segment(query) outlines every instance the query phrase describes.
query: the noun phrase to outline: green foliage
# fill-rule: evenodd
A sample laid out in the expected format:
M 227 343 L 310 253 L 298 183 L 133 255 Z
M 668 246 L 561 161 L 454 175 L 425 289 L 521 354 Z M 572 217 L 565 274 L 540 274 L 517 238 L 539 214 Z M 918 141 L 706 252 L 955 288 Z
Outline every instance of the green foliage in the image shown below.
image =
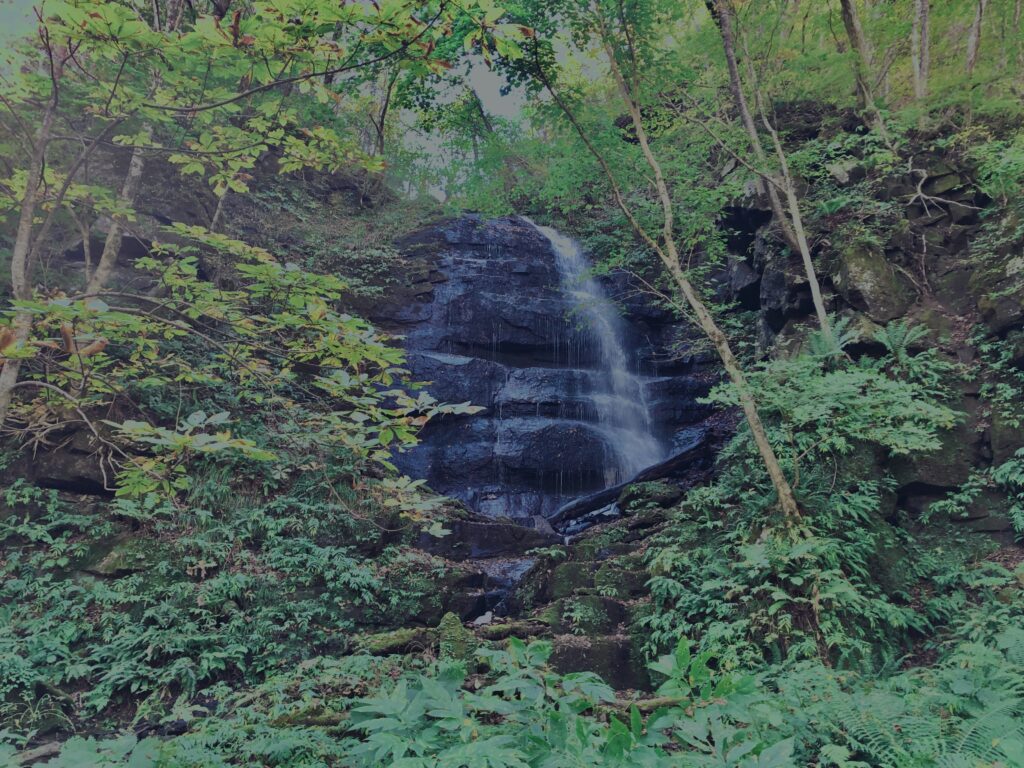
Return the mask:
M 0 693 L 28 708 L 38 686 L 75 691 L 74 705 L 68 697 L 55 700 L 63 716 L 77 719 L 146 699 L 134 716 L 141 718 L 160 713 L 178 696 L 187 700 L 221 678 L 255 681 L 287 664 L 298 662 L 317 651 L 345 650 L 358 622 L 386 624 L 418 610 L 419 602 L 432 591 L 444 564 L 419 554 L 413 563 L 401 548 L 379 548 L 379 502 L 337 489 L 337 502 L 316 500 L 330 495 L 326 479 L 309 475 L 284 493 L 223 498 L 222 474 L 212 467 L 209 482 L 194 478 L 187 503 L 178 507 L 142 502 L 120 503 L 142 529 L 131 534 L 118 519 L 99 510 L 81 513 L 58 501 L 55 495 L 18 483 L 7 491 L 5 503 L 25 507 L 24 518 L 7 518 L 0 531 L 7 555 L 0 570 L 0 602 L 4 621 L 0 635 Z M 112 574 L 104 564 L 114 562 L 97 540 L 126 541 L 150 541 L 151 558 Z M 27 715 L 12 711 L 3 718 L 12 726 Z M 358 549 L 368 543 L 376 554 L 370 558 Z
M 826 339 L 811 339 L 810 352 L 793 359 L 773 361 L 749 376 L 780 460 L 792 483 L 804 515 L 798 531 L 779 530 L 772 491 L 748 435 L 742 432 L 722 453 L 716 484 L 690 492 L 669 532 L 649 554 L 650 584 L 658 609 L 644 619 L 650 651 L 683 635 L 700 638 L 702 648 L 714 648 L 729 665 L 751 665 L 793 657 L 824 657 L 843 665 L 859 665 L 892 658 L 941 614 L 941 601 L 914 606 L 909 598 L 915 580 L 936 573 L 911 538 L 885 520 L 884 502 L 892 493 L 892 482 L 879 474 L 875 456 L 912 455 L 938 448 L 939 432 L 956 424 L 957 414 L 939 400 L 949 382 L 952 368 L 932 353 L 911 354 L 910 346 L 919 333 L 896 324 L 879 334 L 887 355 L 854 361 Z M 901 571 L 886 561 L 897 552 L 914 552 L 916 565 Z M 736 395 L 725 384 L 711 394 L 712 401 L 736 405 Z M 839 322 L 835 333 L 840 345 L 851 338 Z
M 318 659 L 300 669 L 280 672 L 249 692 L 224 695 L 217 713 L 203 717 L 185 713 L 190 732 L 173 738 L 137 740 L 132 734 L 104 740 L 75 738 L 66 744 L 57 765 L 88 759 L 100 765 L 161 766 L 165 768 L 275 765 L 416 766 L 457 765 L 465 768 L 640 765 L 655 768 L 764 768 L 811 764 L 856 768 L 969 765 L 990 768 L 1019 764 L 1024 746 L 1024 637 L 1018 625 L 1024 605 L 1019 593 L 1010 603 L 986 603 L 970 612 L 975 619 L 991 623 L 984 643 L 957 636 L 933 666 L 871 677 L 836 671 L 813 661 L 777 667 L 758 677 L 724 672 L 710 651 L 694 654 L 685 640 L 651 667 L 663 681 L 650 702 L 622 701 L 592 673 L 556 675 L 544 666 L 551 649 L 547 643 L 510 640 L 506 650 L 480 650 L 483 676 L 467 677 L 464 662 L 411 663 L 403 670 L 384 662 Z
M 963 485 L 944 499 L 933 503 L 929 510 L 929 516 L 939 513 L 947 515 L 952 518 L 968 516 L 970 506 L 982 499 L 987 492 L 994 492 L 993 496 L 988 497 L 989 504 L 995 499 L 1005 499 L 1005 510 L 1013 529 L 1020 538 L 1024 538 L 1024 449 L 1019 449 L 1013 457 L 995 466 L 975 470 Z
M 406 672 L 374 694 L 352 699 L 327 686 L 326 697 L 279 709 L 267 702 L 232 707 L 230 715 L 197 720 L 195 732 L 159 743 L 154 738 L 137 743 L 132 735 L 103 742 L 79 739 L 67 743 L 60 760 L 101 753 L 111 766 L 322 765 L 420 767 L 447 765 L 469 768 L 517 768 L 553 765 L 754 768 L 782 768 L 792 763 L 794 741 L 778 738 L 766 699 L 752 677 L 733 677 L 712 672 L 708 657 L 690 659 L 683 644 L 674 656 L 658 664 L 669 679 L 663 687 L 667 704 L 644 717 L 636 706 L 617 703 L 613 692 L 590 672 L 557 676 L 544 666 L 552 647 L 540 641 L 527 645 L 513 637 L 506 650 L 485 650 L 480 654 L 489 671 L 481 686 L 469 685 L 464 664 L 445 662 Z
M 1005 204 L 1009 202 L 1011 197 L 1016 197 L 1024 184 L 1024 134 L 1019 133 L 1010 140 L 1003 141 L 992 139 L 973 145 L 969 151 L 970 158 L 977 163 L 978 173 L 978 183 L 981 190 L 994 199 L 1001 201 Z
M 107 423 L 114 431 L 100 437 L 110 449 L 109 464 L 115 471 L 119 495 L 138 496 L 157 490 L 169 495 L 187 486 L 186 468 L 192 457 L 228 453 L 269 463 L 281 455 L 250 439 L 239 438 L 223 427 L 240 408 L 276 410 L 293 431 L 319 435 L 323 444 L 390 467 L 391 452 L 413 445 L 419 429 L 436 413 L 472 412 L 468 405 L 445 407 L 424 392 L 414 397 L 396 386 L 405 374 L 402 353 L 364 321 L 333 308 L 346 286 L 339 280 L 275 261 L 267 252 L 198 227 L 177 226 L 175 232 L 212 249 L 235 276 L 232 291 L 200 278 L 196 246 L 160 249 L 163 259 L 140 258 L 138 268 L 150 273 L 166 294 L 159 301 L 142 295 L 115 294 L 125 303 L 115 307 L 98 298 L 66 298 L 16 303 L 15 310 L 35 315 L 34 353 L 27 357 L 28 382 L 38 382 L 38 397 L 25 399 L 17 407 L 29 434 L 44 433 L 66 423 L 69 404 L 82 416 L 86 410 L 117 409 L 125 402 L 136 408 L 152 405 L 157 418 L 166 392 L 175 393 L 174 423 L 165 426 L 135 419 Z M 296 467 L 285 457 L 271 475 L 281 483 Z
M 1019 331 L 1010 332 L 1005 339 L 988 339 L 980 330 L 974 337 L 987 375 L 982 381 L 981 394 L 985 403 L 1005 423 L 1012 428 L 1020 427 L 1024 422 L 1019 405 L 1024 393 L 1024 371 L 1015 362 L 1017 345 L 1024 343 L 1024 335 Z
M 442 189 L 450 206 L 562 219 L 603 259 L 596 271 L 625 268 L 670 311 L 678 310 L 659 267 L 637 243 L 613 195 L 621 195 L 646 229 L 660 233 L 665 214 L 613 78 L 592 55 L 604 46 L 629 81 L 666 180 L 683 266 L 709 299 L 730 239 L 722 212 L 745 202 L 760 173 L 778 173 L 775 156 L 752 169 L 748 140 L 727 106 L 719 29 L 702 0 L 641 2 L 339 2 L 291 0 L 209 13 L 205 4 L 69 1 L 41 9 L 39 42 L 7 69 L 0 210 L 12 225 L 23 210 L 34 148 L 43 147 L 40 189 L 28 190 L 31 260 L 67 249 L 64 241 L 102 217 L 130 226 L 138 218 L 113 169 L 130 155 L 213 190 L 219 229 L 171 223 L 137 265 L 145 291 L 48 286 L 6 310 L 33 322 L 29 340 L 0 350 L 23 367 L 10 418 L 19 437 L 34 449 L 77 429 L 93 440 L 112 500 L 109 506 L 80 505 L 17 481 L 5 489 L 0 546 L 0 760 L 52 734 L 76 731 L 50 766 L 496 766 L 977 767 L 1024 765 L 1024 641 L 1019 573 L 1013 576 L 949 537 L 907 532 L 884 462 L 928 453 L 959 416 L 948 406 L 959 371 L 924 345 L 925 331 L 894 322 L 875 336 L 881 356 L 851 359 L 855 334 L 837 322 L 834 339 L 812 337 L 803 356 L 758 365 L 749 376 L 772 443 L 801 504 L 802 521 L 780 529 L 771 487 L 746 431 L 723 451 L 715 483 L 691 492 L 647 550 L 654 604 L 641 610 L 658 689 L 654 702 L 623 701 L 593 674 L 555 675 L 547 642 L 480 648 L 454 613 L 441 620 L 441 661 L 347 656 L 356 633 L 440 613 L 439 588 L 455 567 L 402 545 L 421 532 L 445 535 L 441 504 L 418 481 L 396 477 L 390 461 L 434 415 L 472 412 L 409 390 L 400 349 L 353 312 L 375 300 L 396 300 L 394 235 L 434 212 L 433 204 L 373 207 L 399 187 L 423 200 Z M 738 3 L 735 30 L 747 81 L 779 128 L 820 264 L 841 241 L 885 249 L 904 227 L 904 205 L 880 186 L 905 174 L 932 128 L 968 125 L 927 148 L 962 153 L 980 190 L 999 204 L 970 245 L 978 266 L 1006 279 L 1018 274 L 1024 153 L 1017 130 L 1022 42 L 1008 4 L 991 4 L 982 26 L 983 54 L 973 72 L 964 71 L 962 41 L 977 3 L 932 3 L 932 91 L 922 100 L 910 94 L 907 3 L 859 3 L 888 136 L 854 113 L 854 68 L 829 4 Z M 985 402 L 1004 423 L 1019 427 L 1019 332 L 981 341 Z M 1024 453 L 1018 453 L 930 510 L 955 514 L 996 489 L 1024 533 Z M 481 63 L 497 68 L 530 102 L 519 117 L 489 115 L 472 76 Z M 610 180 L 540 87 L 543 71 L 610 169 Z M 566 601 L 561 615 L 580 636 L 596 621 L 592 600 Z M 725 320 L 738 348 L 751 351 L 750 313 Z M 363 207 L 362 215 L 334 217 L 319 198 L 345 202 Z M 432 136 L 407 142 L 400 131 L 410 117 Z M 710 402 L 732 408 L 738 396 L 723 385 Z M 784 257 L 770 238 L 756 258 Z M 53 104 L 53 124 L 41 132 L 44 105 Z M 553 562 L 567 549 L 534 552 Z M 52 62 L 73 50 L 60 73 Z

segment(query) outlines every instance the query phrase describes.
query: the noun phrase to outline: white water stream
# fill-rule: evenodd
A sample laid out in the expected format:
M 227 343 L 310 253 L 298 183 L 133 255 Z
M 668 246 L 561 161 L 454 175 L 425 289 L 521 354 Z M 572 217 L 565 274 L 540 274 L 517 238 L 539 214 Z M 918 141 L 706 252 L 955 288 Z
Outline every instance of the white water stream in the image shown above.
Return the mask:
M 588 259 L 577 242 L 551 228 L 531 223 L 552 245 L 564 292 L 572 299 L 575 307 L 596 342 L 600 361 L 599 378 L 603 391 L 593 393 L 590 397 L 598 417 L 600 429 L 615 459 L 615 465 L 608 468 L 605 479 L 608 486 L 629 480 L 641 470 L 664 459 L 664 451 L 652 434 L 650 417 L 642 379 L 631 371 L 630 360 L 623 342 L 623 324 L 614 304 L 608 298 L 599 282 L 590 275 Z

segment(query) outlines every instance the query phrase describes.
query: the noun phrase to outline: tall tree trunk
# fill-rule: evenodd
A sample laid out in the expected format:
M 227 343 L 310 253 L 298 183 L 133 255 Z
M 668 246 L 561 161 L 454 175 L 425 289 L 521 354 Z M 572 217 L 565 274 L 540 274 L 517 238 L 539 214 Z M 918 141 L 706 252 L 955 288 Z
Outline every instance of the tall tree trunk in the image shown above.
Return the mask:
M 25 193 L 20 207 L 18 225 L 11 255 L 10 273 L 13 299 L 17 301 L 29 301 L 32 297 L 30 253 L 34 252 L 32 234 L 47 151 L 59 102 L 59 89 L 65 63 L 66 51 L 52 51 L 50 56 L 52 89 L 50 98 L 44 111 L 34 139 L 26 176 Z M 0 373 L 0 428 L 6 420 L 21 367 L 21 361 L 17 359 L 5 359 Z M 32 328 L 32 314 L 18 311 L 14 317 L 12 325 L 13 336 L 10 345 L 21 348 L 28 342 Z
M 97 293 L 106 287 L 116 266 L 118 257 L 123 241 L 125 221 L 121 216 L 113 216 L 111 223 L 98 264 L 87 287 L 87 293 Z M 134 206 L 144 169 L 144 160 L 141 148 L 137 147 L 132 150 L 128 169 L 122 187 L 119 200 L 121 204 L 129 208 Z M 152 135 L 150 130 L 146 136 Z
M 779 220 L 786 240 L 792 250 L 800 254 L 811 291 L 817 317 L 822 331 L 831 339 L 832 331 L 809 249 L 793 181 L 779 136 L 770 122 L 759 90 L 755 88 L 755 93 L 762 120 L 771 137 L 782 174 L 782 179 L 769 180 L 767 186 L 774 217 Z M 731 89 L 755 155 L 762 168 L 767 169 L 767 158 L 742 86 L 737 59 L 732 14 L 726 0 L 716 0 L 716 14 L 730 76 Z M 790 220 L 783 209 L 774 183 L 779 183 L 786 197 Z
M 123 218 L 115 216 L 112 220 L 97 267 L 87 287 L 87 293 L 99 292 L 106 286 L 116 266 L 119 253 L 123 242 L 125 222 Z M 134 207 L 143 174 L 145 161 L 141 148 L 135 147 L 132 151 L 128 169 L 120 194 L 119 201 L 122 206 L 130 209 Z M 158 30 L 167 33 L 173 33 L 181 22 L 185 4 L 184 0 L 170 0 L 167 9 L 167 17 L 161 26 L 158 19 L 153 20 Z M 218 18 L 224 18 L 233 0 L 218 0 L 215 4 L 215 13 L 219 14 Z M 153 136 L 153 127 L 148 125 L 143 128 L 147 141 Z M 154 83 L 154 89 L 158 88 L 162 81 L 158 75 Z
M 914 0 L 911 43 L 912 69 L 915 98 L 919 101 L 927 99 L 930 62 L 930 0 Z
M 1024 70 L 1024 28 L 1022 28 L 1022 12 L 1024 12 L 1024 0 L 1015 0 L 1013 22 L 1013 29 L 1017 45 L 1017 64 L 1019 70 Z M 1024 74 L 1024 72 L 1018 72 L 1018 76 Z
M 989 0 L 976 0 L 975 15 L 968 34 L 966 64 L 966 71 L 969 76 L 973 75 L 978 59 L 980 52 L 984 14 Z
M 709 7 L 718 23 L 724 44 L 732 94 L 740 114 L 741 121 L 750 141 L 758 163 L 767 172 L 767 157 L 759 138 L 755 123 L 744 94 L 736 56 L 733 36 L 731 11 L 723 0 L 708 0 Z M 784 239 L 793 251 L 799 251 L 799 245 L 794 232 L 785 215 L 775 186 L 759 178 L 757 182 L 759 189 L 767 193 L 773 214 L 781 229 Z
M 844 28 L 855 57 L 854 67 L 858 100 L 861 110 L 870 115 L 869 126 L 875 128 L 886 143 L 892 149 L 892 145 L 885 122 L 877 103 L 872 84 L 872 56 L 855 5 L 855 0 L 840 0 Z
M 395 87 L 399 74 L 397 66 L 377 81 L 381 88 L 379 102 L 374 104 L 371 112 L 368 116 L 374 132 L 372 139 L 372 146 L 368 149 L 372 155 L 383 160 L 386 144 L 386 134 L 387 120 Z M 377 172 L 367 171 L 364 178 L 364 182 L 361 186 L 361 200 L 370 200 L 382 190 L 385 180 L 385 171 Z
M 719 327 L 685 274 L 675 241 L 674 218 L 672 199 L 659 162 L 650 147 L 639 104 L 621 71 L 605 37 L 609 62 L 628 110 L 641 151 L 654 176 L 654 184 L 662 209 L 662 230 L 660 239 L 652 236 L 640 222 L 626 202 L 608 162 L 592 143 L 583 128 L 572 113 L 547 82 L 548 89 L 604 172 L 611 186 L 617 204 L 638 236 L 656 253 L 696 318 L 699 326 L 715 348 L 731 381 L 739 396 L 740 404 L 755 444 L 777 496 L 787 527 L 794 530 L 801 517 L 793 492 L 769 440 L 758 411 L 753 391 L 724 333 Z
M 756 446 L 775 489 L 788 524 L 793 525 L 801 517 L 791 487 L 783 472 L 759 415 L 754 394 L 733 352 L 726 336 L 718 326 L 683 271 L 675 242 L 671 197 L 658 162 L 650 149 L 638 106 L 633 102 L 630 108 L 631 117 L 645 159 L 654 173 L 657 191 L 663 208 L 663 247 L 655 250 L 696 317 L 699 325 L 716 350 L 731 381 L 738 392 L 742 409 Z

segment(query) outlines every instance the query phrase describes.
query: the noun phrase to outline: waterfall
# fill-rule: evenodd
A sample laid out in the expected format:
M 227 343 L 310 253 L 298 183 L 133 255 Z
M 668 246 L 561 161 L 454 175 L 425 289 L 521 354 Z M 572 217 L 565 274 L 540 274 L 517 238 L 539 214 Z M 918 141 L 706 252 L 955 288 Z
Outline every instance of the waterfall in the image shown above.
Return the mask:
M 591 276 L 586 256 L 576 241 L 550 228 L 530 223 L 550 242 L 554 253 L 563 291 L 571 299 L 596 343 L 600 366 L 598 379 L 600 390 L 590 396 L 603 436 L 615 459 L 615 465 L 608 468 L 605 479 L 608 485 L 631 480 L 639 471 L 664 459 L 664 452 L 652 433 L 643 380 L 631 371 L 630 360 L 623 342 L 623 325 L 615 306 L 606 295 L 600 283 Z

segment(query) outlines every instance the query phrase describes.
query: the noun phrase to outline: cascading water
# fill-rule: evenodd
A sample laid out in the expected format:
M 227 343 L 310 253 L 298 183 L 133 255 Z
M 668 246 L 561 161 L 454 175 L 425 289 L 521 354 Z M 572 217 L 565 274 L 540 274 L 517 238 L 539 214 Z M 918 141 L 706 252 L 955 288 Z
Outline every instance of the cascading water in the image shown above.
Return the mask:
M 577 242 L 551 228 L 530 223 L 551 243 L 564 292 L 571 297 L 597 347 L 600 363 L 597 380 L 601 389 L 590 396 L 605 439 L 615 458 L 615 464 L 607 468 L 605 479 L 608 486 L 629 480 L 641 470 L 658 462 L 664 457 L 663 449 L 653 435 L 642 379 L 631 371 L 623 340 L 622 323 L 614 305 L 608 298 L 599 282 L 591 276 L 586 256 Z
M 588 258 L 569 238 L 516 216 L 487 220 L 470 213 L 411 238 L 407 250 L 417 275 L 410 298 L 393 311 L 389 321 L 402 333 L 412 380 L 429 382 L 431 393 L 443 402 L 469 402 L 482 408 L 477 414 L 431 421 L 418 447 L 394 457 L 403 472 L 426 481 L 433 490 L 464 502 L 470 514 L 452 523 L 452 535 L 420 542 L 426 550 L 467 564 L 480 576 L 460 599 L 475 598 L 472 607 L 455 608 L 463 617 L 516 610 L 515 586 L 536 559 L 528 553 L 615 517 L 620 484 L 663 462 L 669 451 L 679 452 L 678 436 L 705 418 L 694 398 L 704 391 L 684 363 L 673 373 L 641 378 L 628 341 L 636 327 L 648 335 L 652 350 L 663 350 L 671 335 L 655 316 L 639 312 L 633 326 L 608 299 L 600 283 L 589 276 Z

